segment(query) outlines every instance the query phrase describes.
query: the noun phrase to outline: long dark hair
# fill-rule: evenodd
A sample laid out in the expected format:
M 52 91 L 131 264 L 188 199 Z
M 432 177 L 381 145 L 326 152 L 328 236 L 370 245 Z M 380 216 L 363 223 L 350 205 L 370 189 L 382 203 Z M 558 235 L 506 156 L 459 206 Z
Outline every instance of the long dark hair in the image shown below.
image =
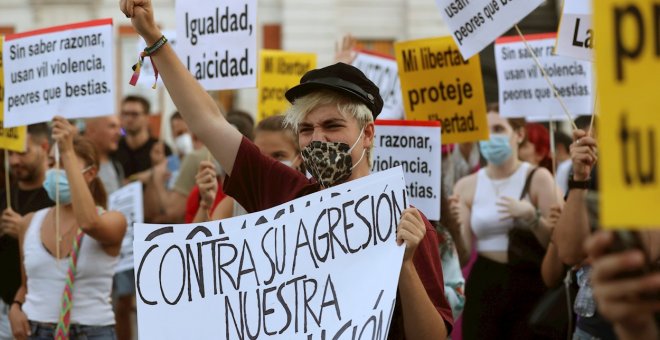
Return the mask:
M 100 164 L 97 152 L 93 144 L 88 139 L 78 136 L 73 139 L 74 153 L 84 161 L 84 167 L 94 166 L 99 171 L 100 167 Z M 96 205 L 107 209 L 107 193 L 102 182 L 97 175 L 89 184 L 89 188 Z

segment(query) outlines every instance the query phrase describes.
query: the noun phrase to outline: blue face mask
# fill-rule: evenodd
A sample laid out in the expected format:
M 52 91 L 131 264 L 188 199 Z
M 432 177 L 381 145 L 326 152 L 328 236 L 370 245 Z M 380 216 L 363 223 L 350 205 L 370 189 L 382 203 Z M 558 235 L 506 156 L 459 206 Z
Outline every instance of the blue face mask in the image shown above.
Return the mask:
M 71 193 L 69 184 L 68 179 L 66 173 L 63 169 L 56 169 L 55 168 L 46 170 L 45 179 L 43 186 L 47 193 L 49 198 L 54 202 L 56 201 L 57 182 L 59 182 L 59 199 L 61 204 L 67 204 L 71 203 Z M 82 173 L 84 173 L 92 167 L 88 167 L 83 169 Z
M 490 139 L 486 141 L 480 141 L 479 144 L 481 152 L 484 158 L 490 163 L 496 165 L 500 165 L 504 163 L 511 155 L 512 151 L 511 147 L 509 143 L 509 136 L 501 134 L 491 134 Z

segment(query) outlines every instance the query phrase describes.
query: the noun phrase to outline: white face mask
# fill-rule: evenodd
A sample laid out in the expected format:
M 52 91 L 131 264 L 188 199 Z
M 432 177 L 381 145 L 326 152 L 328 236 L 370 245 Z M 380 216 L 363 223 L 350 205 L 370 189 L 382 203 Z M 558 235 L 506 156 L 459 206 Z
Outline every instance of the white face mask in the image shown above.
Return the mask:
M 180 155 L 184 156 L 193 151 L 194 147 L 193 146 L 193 142 L 192 138 L 190 134 L 186 133 L 179 136 L 175 138 L 174 143 L 175 147 Z

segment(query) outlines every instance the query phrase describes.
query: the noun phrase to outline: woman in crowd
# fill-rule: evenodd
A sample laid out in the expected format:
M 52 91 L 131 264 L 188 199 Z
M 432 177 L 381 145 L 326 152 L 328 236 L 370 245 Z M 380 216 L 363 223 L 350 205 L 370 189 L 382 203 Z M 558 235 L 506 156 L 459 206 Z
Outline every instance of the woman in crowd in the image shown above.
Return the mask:
M 278 115 L 269 117 L 261 121 L 257 126 L 254 133 L 254 143 L 259 149 L 263 155 L 268 156 L 288 166 L 298 170 L 302 169 L 302 160 L 300 157 L 300 149 L 297 144 L 295 135 L 292 130 L 284 126 L 284 116 Z M 200 191 L 201 198 L 200 207 L 194 222 L 199 222 L 206 221 L 208 215 L 209 207 L 212 207 L 218 191 L 217 173 L 214 165 L 210 162 L 202 162 L 196 178 Z M 232 197 L 225 197 L 217 206 L 210 215 L 211 220 L 217 220 L 242 215 L 247 213 Z
M 550 227 L 541 221 L 541 217 L 549 217 L 553 205 L 560 201 L 555 190 L 552 175 L 545 168 L 537 168 L 518 159 L 518 148 L 524 139 L 524 121 L 515 119 L 507 120 L 498 114 L 497 105 L 492 105 L 488 111 L 488 122 L 491 135 L 489 140 L 480 142 L 480 150 L 488 165 L 474 174 L 463 178 L 456 184 L 451 202 L 453 214 L 458 221 L 460 237 L 456 242 L 462 242 L 460 249 L 471 250 L 471 234 L 475 234 L 478 257 L 466 285 L 466 303 L 463 315 L 463 339 L 526 339 L 537 338 L 527 326 L 528 315 L 545 290 L 540 274 L 540 258 L 534 266 L 510 262 L 510 234 L 514 229 L 531 231 L 533 237 L 526 239 L 527 244 L 521 245 L 540 249 L 542 255 L 550 237 Z
M 14 336 L 18 339 L 115 339 L 114 316 L 110 298 L 112 280 L 126 227 L 126 220 L 119 212 L 104 212 L 107 198 L 102 182 L 97 176 L 99 163 L 94 146 L 84 138 L 74 137 L 75 129 L 65 118 L 57 117 L 53 120 L 52 136 L 59 150 L 52 149 L 51 155 L 59 153 L 63 170 L 52 168 L 56 164 L 52 156 L 44 185 L 50 199 L 56 201 L 56 191 L 59 191 L 59 235 L 56 228 L 57 208 L 47 208 L 25 216 L 19 239 L 22 251 L 23 282 L 11 307 L 10 318 Z
M 550 153 L 550 139 L 548 130 L 542 125 L 538 123 L 527 123 L 525 126 L 525 140 L 520 144 L 519 151 L 519 156 L 520 160 L 527 162 L 535 166 L 543 167 L 554 173 L 552 166 L 552 159 Z

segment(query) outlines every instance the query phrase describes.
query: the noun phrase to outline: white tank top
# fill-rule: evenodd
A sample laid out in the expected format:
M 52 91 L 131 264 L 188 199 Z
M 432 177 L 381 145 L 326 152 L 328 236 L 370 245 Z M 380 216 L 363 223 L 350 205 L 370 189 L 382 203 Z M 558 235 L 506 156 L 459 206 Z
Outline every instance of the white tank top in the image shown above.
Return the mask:
M 69 266 L 69 257 L 58 260 L 48 252 L 41 240 L 41 231 L 42 225 L 49 208 L 45 208 L 35 213 L 26 232 L 23 250 L 28 289 L 23 309 L 29 320 L 47 323 L 57 323 L 60 311 L 61 298 L 65 285 L 65 280 Z M 109 256 L 95 239 L 85 234 L 82 239 L 73 292 L 73 305 L 71 315 L 71 324 L 96 326 L 114 325 L 115 321 L 110 298 L 113 276 L 118 257 Z
M 529 168 L 531 164 L 523 162 L 515 172 L 509 177 L 505 179 L 494 180 L 490 179 L 486 173 L 486 168 L 482 168 L 477 174 L 477 180 L 476 189 L 471 212 L 471 227 L 477 239 L 477 252 L 490 251 L 507 251 L 509 242 L 508 235 L 509 230 L 513 227 L 513 219 L 509 219 L 501 220 L 501 215 L 498 211 L 497 203 L 501 198 L 506 196 L 518 200 L 522 192 Z

